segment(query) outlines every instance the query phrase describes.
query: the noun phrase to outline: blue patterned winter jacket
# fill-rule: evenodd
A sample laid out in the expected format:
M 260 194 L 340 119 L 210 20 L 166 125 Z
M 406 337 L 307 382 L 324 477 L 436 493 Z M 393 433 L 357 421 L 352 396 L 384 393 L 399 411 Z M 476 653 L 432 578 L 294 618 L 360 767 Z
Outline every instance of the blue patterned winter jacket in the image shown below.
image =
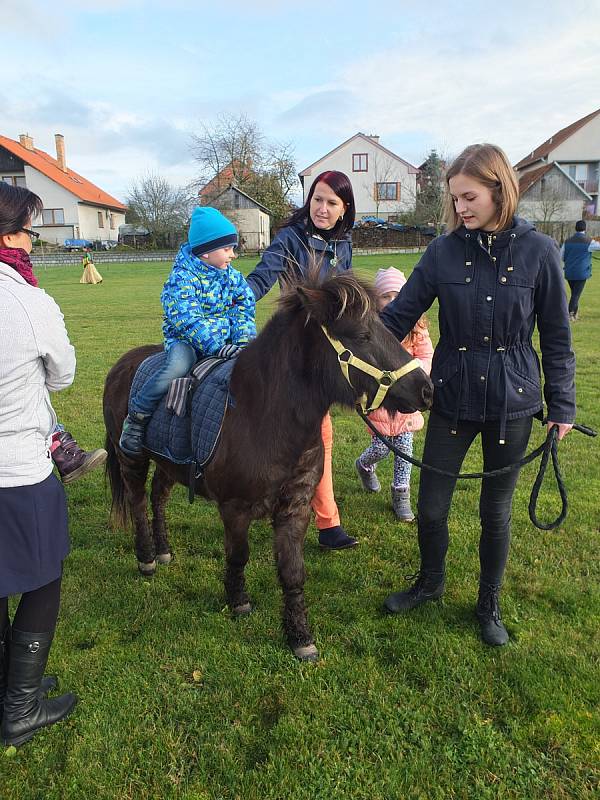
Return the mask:
M 192 345 L 201 357 L 215 354 L 224 344 L 244 344 L 256 336 L 255 317 L 255 302 L 253 294 L 241 273 L 230 266 L 225 269 L 218 269 L 207 264 L 192 253 L 189 244 L 185 243 L 178 252 L 171 272 L 160 295 L 164 313 L 163 331 L 166 350 L 175 342 L 182 341 Z

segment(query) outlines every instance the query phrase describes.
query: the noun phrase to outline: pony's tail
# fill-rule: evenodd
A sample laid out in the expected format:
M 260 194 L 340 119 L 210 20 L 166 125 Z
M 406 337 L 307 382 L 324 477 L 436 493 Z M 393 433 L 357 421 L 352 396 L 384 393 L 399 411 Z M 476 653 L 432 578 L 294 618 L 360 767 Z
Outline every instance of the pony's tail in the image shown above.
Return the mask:
M 108 454 L 105 466 L 105 476 L 108 480 L 110 485 L 112 502 L 110 512 L 110 520 L 116 527 L 127 528 L 132 520 L 131 511 L 126 497 L 125 486 L 122 475 L 121 467 L 113 441 L 107 431 L 105 442 L 105 448 Z

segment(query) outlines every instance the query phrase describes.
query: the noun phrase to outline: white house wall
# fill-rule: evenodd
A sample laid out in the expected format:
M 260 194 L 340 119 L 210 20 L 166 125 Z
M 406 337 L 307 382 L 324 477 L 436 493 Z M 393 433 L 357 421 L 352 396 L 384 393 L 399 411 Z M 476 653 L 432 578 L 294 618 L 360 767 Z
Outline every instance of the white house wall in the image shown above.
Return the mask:
M 223 212 L 231 220 L 238 230 L 239 236 L 245 240 L 244 248 L 248 250 L 262 250 L 269 246 L 270 242 L 270 216 L 258 208 L 246 209 L 227 210 Z
M 409 174 L 409 167 L 401 161 L 390 156 L 373 142 L 361 138 L 351 140 L 342 147 L 316 163 L 309 174 L 304 174 L 304 201 L 306 199 L 314 178 L 320 173 L 326 170 L 336 170 L 345 173 L 350 179 L 354 193 L 357 217 L 376 215 L 386 218 L 391 215 L 414 210 L 416 201 L 416 174 Z M 401 183 L 400 201 L 375 201 L 375 183 Z M 353 154 L 364 154 L 368 154 L 368 172 L 353 172 Z
M 600 115 L 598 115 L 584 126 L 573 134 L 565 141 L 552 150 L 548 158 L 562 164 L 574 161 L 600 161 Z
M 75 195 L 34 168 L 26 164 L 25 173 L 27 188 L 41 197 L 44 209 L 62 209 L 64 213 L 64 225 L 43 225 L 41 217 L 37 217 L 32 226 L 41 234 L 42 239 L 53 244 L 63 244 L 66 239 L 81 238 L 92 240 L 118 240 L 118 227 L 125 222 L 125 213 L 109 210 L 114 219 L 114 230 L 110 226 L 110 220 L 106 216 L 107 208 L 98 206 L 89 206 L 81 203 Z M 103 215 L 104 229 L 98 226 L 98 211 Z
M 546 222 L 574 222 L 582 218 L 583 204 L 581 200 L 566 200 L 560 202 L 560 205 Z M 548 214 L 548 206 L 542 201 L 528 200 L 526 193 L 520 202 L 518 213 L 529 221 L 534 222 L 544 221 Z
M 51 225 L 47 226 L 42 225 L 41 217 L 37 217 L 32 226 L 40 233 L 43 240 L 55 244 L 62 244 L 64 240 L 79 235 L 75 232 L 79 225 L 78 204 L 77 198 L 71 193 L 31 166 L 25 164 L 25 173 L 27 188 L 42 198 L 44 209 L 64 209 L 64 226 Z
M 103 240 L 118 241 L 118 229 L 125 221 L 125 216 L 124 212 L 119 212 L 99 206 L 94 206 L 83 204 L 79 204 L 80 238 L 95 240 Z M 98 220 L 98 211 L 101 215 L 105 227 L 99 227 Z M 113 216 L 113 230 L 110 226 L 110 218 L 107 214 Z

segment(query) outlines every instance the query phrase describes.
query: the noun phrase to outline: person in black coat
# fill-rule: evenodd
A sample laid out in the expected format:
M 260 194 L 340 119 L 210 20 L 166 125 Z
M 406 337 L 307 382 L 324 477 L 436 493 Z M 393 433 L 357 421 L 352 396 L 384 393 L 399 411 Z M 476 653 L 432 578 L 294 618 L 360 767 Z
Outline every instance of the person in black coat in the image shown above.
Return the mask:
M 431 375 L 435 391 L 422 458 L 425 463 L 456 474 L 476 436 L 481 435 L 484 471 L 497 469 L 520 460 L 525 452 L 534 416 L 541 415 L 543 407 L 539 359 L 531 341 L 537 322 L 544 378 L 543 391 L 548 410 L 548 427 L 557 426 L 559 440 L 571 429 L 575 416 L 575 359 L 571 347 L 569 318 L 557 243 L 514 214 L 518 203 L 518 182 L 504 151 L 489 143 L 468 146 L 449 168 L 446 177 L 447 189 L 446 232 L 431 243 L 398 297 L 382 313 L 383 322 L 401 341 L 437 297 L 438 301 L 440 338 L 434 352 Z M 512 499 L 518 475 L 517 470 L 482 481 L 479 508 L 482 529 L 479 546 L 481 573 L 476 611 L 485 643 L 502 646 L 510 639 L 501 619 L 498 597 L 509 552 Z M 386 610 L 397 614 L 442 596 L 445 585 L 445 558 L 448 546 L 448 518 L 456 479 L 422 470 L 418 504 L 418 534 L 421 562 L 417 581 L 407 590 L 391 594 L 385 601 Z

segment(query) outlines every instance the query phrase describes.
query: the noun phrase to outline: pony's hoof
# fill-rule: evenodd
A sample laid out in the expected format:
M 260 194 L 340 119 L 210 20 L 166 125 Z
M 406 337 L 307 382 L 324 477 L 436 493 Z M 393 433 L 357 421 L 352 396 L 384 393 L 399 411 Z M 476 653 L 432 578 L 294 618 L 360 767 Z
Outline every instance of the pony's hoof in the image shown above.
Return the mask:
M 301 661 L 306 662 L 314 662 L 318 661 L 319 657 L 319 652 L 314 644 L 304 646 L 300 646 L 292 649 L 296 658 Z
M 171 563 L 173 558 L 173 554 L 171 552 L 167 552 L 169 553 L 157 554 L 156 561 L 161 565 L 167 565 Z
M 248 616 L 254 610 L 250 602 L 248 602 L 243 604 L 236 606 L 232 608 L 232 613 L 234 617 L 241 617 Z
M 142 562 L 138 561 L 138 567 L 139 571 L 143 576 L 147 577 L 154 576 L 156 569 L 156 559 L 151 562 Z

